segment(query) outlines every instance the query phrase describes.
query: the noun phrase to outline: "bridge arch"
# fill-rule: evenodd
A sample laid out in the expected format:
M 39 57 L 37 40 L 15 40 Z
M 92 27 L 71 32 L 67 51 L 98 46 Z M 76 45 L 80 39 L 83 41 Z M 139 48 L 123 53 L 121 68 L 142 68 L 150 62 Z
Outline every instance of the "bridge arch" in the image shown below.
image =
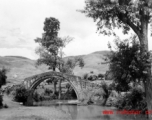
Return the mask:
M 94 92 L 96 89 L 100 89 L 102 87 L 99 85 L 94 83 L 88 82 L 90 81 L 83 80 L 79 77 L 77 76 L 66 74 L 65 74 L 58 72 L 50 71 L 52 72 L 48 72 L 36 75 L 26 78 L 25 78 L 23 83 L 25 87 L 29 90 L 30 90 L 30 95 L 28 96 L 27 105 L 33 105 L 33 95 L 34 91 L 39 84 L 44 81 L 50 78 L 56 77 L 58 78 L 67 80 L 73 88 L 76 94 L 77 98 L 80 103 L 86 103 L 94 93 Z
M 50 78 L 54 79 L 53 78 L 57 79 L 58 82 L 61 78 L 61 81 L 63 79 L 67 80 L 70 85 L 71 85 L 75 92 L 77 97 L 77 99 L 79 99 L 79 95 L 76 88 L 75 87 L 71 82 L 69 79 L 65 79 L 64 77 L 52 76 L 49 77 L 49 76 L 45 77 L 41 78 L 43 79 L 39 78 L 31 85 L 30 90 L 35 90 L 38 85 L 40 85 L 40 83 L 41 83 L 49 78 Z M 52 81 L 53 81 L 53 80 L 52 79 Z
M 56 78 L 58 80 L 62 79 L 67 80 L 70 85 L 71 85 L 75 92 L 78 100 L 80 99 L 80 96 L 78 90 L 79 88 L 78 87 L 81 79 L 80 78 L 80 77 L 72 75 L 65 74 L 58 72 L 50 71 L 52 72 L 48 72 L 32 76 L 25 79 L 24 78 L 24 82 L 23 83 L 25 87 L 31 91 L 31 93 L 29 94 L 33 95 L 33 93 L 37 86 L 44 81 L 51 78 Z

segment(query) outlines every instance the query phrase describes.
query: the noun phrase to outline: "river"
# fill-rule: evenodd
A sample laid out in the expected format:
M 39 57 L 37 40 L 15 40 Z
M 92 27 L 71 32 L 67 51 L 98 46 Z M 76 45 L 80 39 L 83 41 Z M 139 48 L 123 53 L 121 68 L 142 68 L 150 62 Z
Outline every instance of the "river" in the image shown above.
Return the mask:
M 80 106 L 74 105 L 55 105 L 54 107 L 67 114 L 69 114 L 72 120 L 135 120 L 135 118 L 139 120 L 140 118 L 140 120 L 144 120 L 144 118 L 141 118 L 141 114 L 140 116 L 138 115 L 134 116 L 136 115 L 131 115 L 119 114 L 115 113 L 117 112 L 116 108 L 112 107 L 105 107 L 97 105 Z M 105 110 L 109 110 L 113 112 L 113 114 L 106 114 L 108 115 L 103 114 L 103 110 L 104 112 Z

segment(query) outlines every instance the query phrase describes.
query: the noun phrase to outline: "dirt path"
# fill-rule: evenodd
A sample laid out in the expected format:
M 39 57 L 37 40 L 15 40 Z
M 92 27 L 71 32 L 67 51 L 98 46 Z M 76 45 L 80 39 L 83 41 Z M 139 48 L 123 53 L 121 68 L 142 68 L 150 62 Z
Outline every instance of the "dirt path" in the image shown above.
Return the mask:
M 0 109 L 0 120 L 69 120 L 70 118 L 69 114 L 65 113 L 64 113 L 61 111 L 52 106 L 46 107 L 29 107 L 23 106 L 18 103 L 11 100 L 11 98 L 5 95 L 4 94 L 3 100 L 4 98 L 4 102 L 3 103 L 8 105 L 8 108 Z

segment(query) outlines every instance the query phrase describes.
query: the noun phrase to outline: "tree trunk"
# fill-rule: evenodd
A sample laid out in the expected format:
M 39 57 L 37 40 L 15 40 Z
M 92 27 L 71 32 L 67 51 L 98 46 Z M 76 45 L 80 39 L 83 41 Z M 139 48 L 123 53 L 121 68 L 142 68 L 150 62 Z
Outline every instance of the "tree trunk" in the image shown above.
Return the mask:
M 151 64 L 149 60 L 150 59 L 150 55 L 148 53 L 148 22 L 146 18 L 146 16 L 145 16 L 142 18 L 141 25 L 142 23 L 141 27 L 142 25 L 141 34 L 142 35 L 138 36 L 140 41 L 141 48 L 141 52 L 142 58 L 145 58 L 146 56 L 147 61 L 143 64 L 145 64 L 144 67 L 145 65 L 144 71 L 146 71 L 147 72 L 145 80 L 144 84 L 145 83 L 146 100 L 147 102 L 148 110 L 152 110 L 152 88 L 151 73 Z M 148 115 L 149 119 L 152 119 L 152 114 L 150 114 Z
M 62 94 L 61 86 L 61 82 L 62 80 L 60 78 L 59 83 L 59 94 L 58 98 L 60 101 L 61 97 L 61 92 Z
M 54 93 L 55 95 L 57 90 L 56 89 L 56 81 L 54 81 Z
M 54 87 L 54 94 L 56 94 L 56 84 L 57 84 L 55 80 L 55 78 L 53 78 L 54 83 L 53 81 Z M 55 71 L 55 67 L 53 67 L 53 71 Z

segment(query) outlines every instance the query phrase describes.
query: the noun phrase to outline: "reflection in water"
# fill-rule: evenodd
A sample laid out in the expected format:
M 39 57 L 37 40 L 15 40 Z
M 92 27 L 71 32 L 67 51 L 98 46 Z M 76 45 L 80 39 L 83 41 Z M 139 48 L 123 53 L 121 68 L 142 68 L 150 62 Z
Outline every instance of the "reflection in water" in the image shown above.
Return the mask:
M 125 115 L 116 114 L 116 112 L 115 108 L 111 107 L 106 107 L 94 105 L 83 106 L 71 105 L 57 105 L 59 106 L 54 106 L 58 109 L 67 114 L 69 114 L 72 120 L 135 120 L 135 117 L 130 115 L 131 116 Z M 102 115 L 104 114 L 101 112 L 105 110 L 113 110 L 114 112 L 114 114 L 108 115 Z M 140 119 L 143 120 L 143 119 L 144 118 Z

